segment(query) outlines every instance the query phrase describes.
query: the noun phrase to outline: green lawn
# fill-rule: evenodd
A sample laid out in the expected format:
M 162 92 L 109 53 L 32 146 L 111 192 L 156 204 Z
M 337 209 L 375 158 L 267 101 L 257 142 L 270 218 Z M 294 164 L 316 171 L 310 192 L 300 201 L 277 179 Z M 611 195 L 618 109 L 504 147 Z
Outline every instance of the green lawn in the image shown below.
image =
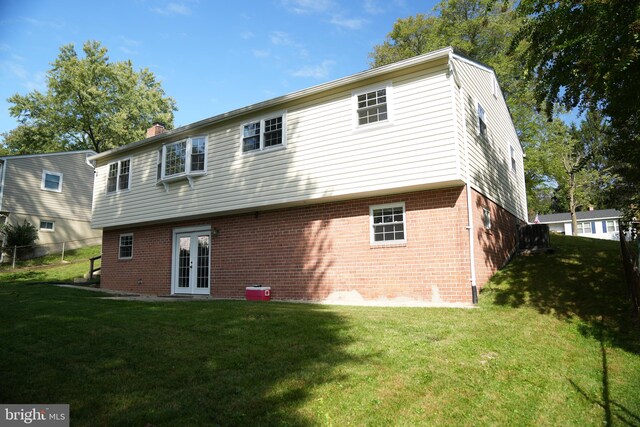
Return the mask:
M 553 236 L 554 254 L 516 258 L 481 294 L 478 309 L 332 307 L 319 305 L 233 301 L 192 301 L 165 303 L 105 300 L 100 293 L 35 284 L 7 283 L 0 277 L 0 403 L 70 403 L 72 425 L 154 425 L 158 426 L 195 425 L 564 425 L 640 425 L 640 334 L 637 323 L 630 322 L 616 243 Z
M 42 257 L 17 262 L 15 268 L 10 264 L 4 264 L 0 266 L 0 283 L 34 283 L 39 282 L 72 283 L 74 278 L 82 277 L 89 271 L 90 265 L 89 259 L 101 254 L 101 245 L 87 247 L 65 251 L 64 262 L 60 254 L 52 254 Z M 95 268 L 100 266 L 100 260 L 96 261 Z

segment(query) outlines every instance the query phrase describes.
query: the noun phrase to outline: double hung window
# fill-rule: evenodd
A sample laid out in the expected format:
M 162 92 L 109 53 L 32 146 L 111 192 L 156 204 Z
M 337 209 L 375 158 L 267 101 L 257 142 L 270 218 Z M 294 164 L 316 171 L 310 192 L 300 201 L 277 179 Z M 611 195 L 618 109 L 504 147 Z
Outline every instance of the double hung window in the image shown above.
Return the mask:
M 375 86 L 358 91 L 354 91 L 352 95 L 355 111 L 355 128 L 366 127 L 378 123 L 387 123 L 391 122 L 391 87 L 389 83 L 385 85 Z
M 404 203 L 393 203 L 395 204 L 377 205 L 370 207 L 370 221 L 371 233 L 370 237 L 371 243 L 377 245 L 381 244 L 406 243 L 406 230 L 405 207 Z
M 242 152 L 244 153 L 260 151 L 285 145 L 286 139 L 286 126 L 284 113 L 279 115 L 258 120 L 248 123 L 242 124 Z
M 484 137 L 488 136 L 487 135 L 487 127 L 486 114 L 484 108 L 478 102 L 477 106 L 478 126 L 478 134 Z
M 133 233 L 127 233 L 119 235 L 119 248 L 118 259 L 131 259 L 133 256 Z
M 130 188 L 130 179 L 131 159 L 126 159 L 108 164 L 107 189 L 107 193 L 114 193 L 131 189 Z
M 49 191 L 59 192 L 63 191 L 62 190 L 63 173 L 52 172 L 44 170 L 42 176 L 41 189 Z

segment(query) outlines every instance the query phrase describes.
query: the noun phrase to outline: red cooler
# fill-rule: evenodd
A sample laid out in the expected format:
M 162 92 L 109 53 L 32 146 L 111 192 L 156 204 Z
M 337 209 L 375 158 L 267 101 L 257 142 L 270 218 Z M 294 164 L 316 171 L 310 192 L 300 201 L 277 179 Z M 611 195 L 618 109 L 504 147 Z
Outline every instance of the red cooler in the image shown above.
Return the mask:
M 246 287 L 246 292 L 245 294 L 246 300 L 257 301 L 270 301 L 271 297 L 271 291 L 270 287 L 250 286 L 252 287 Z

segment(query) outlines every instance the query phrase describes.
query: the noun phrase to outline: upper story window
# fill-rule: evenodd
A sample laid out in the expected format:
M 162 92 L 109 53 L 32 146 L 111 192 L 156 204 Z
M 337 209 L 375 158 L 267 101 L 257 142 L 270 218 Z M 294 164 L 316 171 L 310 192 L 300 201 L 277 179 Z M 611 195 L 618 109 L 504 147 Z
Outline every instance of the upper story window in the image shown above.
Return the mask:
M 188 138 L 184 140 L 164 145 L 159 155 L 158 176 L 159 180 L 175 177 L 193 174 L 202 174 L 206 172 L 207 144 L 207 136 L 197 136 Z
M 485 137 L 487 136 L 487 127 L 486 114 L 484 108 L 479 104 L 481 103 L 477 103 L 478 128 L 478 134 Z
M 107 191 L 107 193 L 113 193 L 128 190 L 130 189 L 130 173 L 131 159 L 125 159 L 108 164 Z
M 43 170 L 42 176 L 41 189 L 49 191 L 59 192 L 63 191 L 62 190 L 63 173 L 52 172 L 45 170 Z
M 515 151 L 514 147 L 510 145 L 510 157 L 511 171 L 515 172 L 516 168 L 516 164 Z
M 286 141 L 286 118 L 284 112 L 275 116 L 271 116 L 242 125 L 242 152 L 244 153 L 260 151 L 274 147 L 280 147 L 285 145 Z
M 405 215 L 405 204 L 402 202 L 392 204 L 378 205 L 370 206 L 370 238 L 371 244 L 377 245 L 381 244 L 406 243 L 406 233 L 405 226 L 406 222 Z
M 358 127 L 369 125 L 377 123 L 390 121 L 390 96 L 391 87 L 388 85 L 361 90 L 353 93 L 353 97 L 355 102 L 356 116 L 356 123 Z

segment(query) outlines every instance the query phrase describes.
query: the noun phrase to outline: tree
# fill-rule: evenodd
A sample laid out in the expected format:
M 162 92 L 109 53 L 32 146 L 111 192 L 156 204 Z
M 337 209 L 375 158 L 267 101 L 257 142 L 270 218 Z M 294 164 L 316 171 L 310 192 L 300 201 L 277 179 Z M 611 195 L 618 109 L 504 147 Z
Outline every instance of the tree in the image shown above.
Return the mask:
M 607 149 L 609 160 L 618 163 L 618 172 L 625 179 L 618 181 L 618 193 L 628 192 L 627 203 L 639 206 L 637 187 L 640 183 L 640 174 L 637 166 L 640 161 L 640 58 L 640 3 L 636 0 L 523 0 L 518 2 L 517 11 L 525 19 L 524 24 L 517 33 L 511 45 L 512 50 L 517 50 L 530 76 L 535 79 L 535 94 L 537 102 L 545 105 L 550 115 L 556 103 L 569 110 L 576 108 L 582 111 L 602 111 L 608 124 L 610 136 Z
M 110 62 L 105 48 L 98 41 L 87 41 L 83 47 L 84 57 L 79 57 L 72 43 L 62 47 L 48 74 L 46 93 L 34 91 L 25 95 L 16 94 L 9 98 L 11 115 L 17 118 L 20 126 L 4 135 L 4 143 L 13 152 L 23 154 L 38 152 L 63 151 L 74 149 L 91 149 L 99 152 L 144 138 L 146 129 L 155 121 L 161 121 L 168 129 L 173 127 L 173 113 L 176 109 L 175 101 L 167 96 L 151 71 L 145 69 L 135 72 L 130 61 Z

